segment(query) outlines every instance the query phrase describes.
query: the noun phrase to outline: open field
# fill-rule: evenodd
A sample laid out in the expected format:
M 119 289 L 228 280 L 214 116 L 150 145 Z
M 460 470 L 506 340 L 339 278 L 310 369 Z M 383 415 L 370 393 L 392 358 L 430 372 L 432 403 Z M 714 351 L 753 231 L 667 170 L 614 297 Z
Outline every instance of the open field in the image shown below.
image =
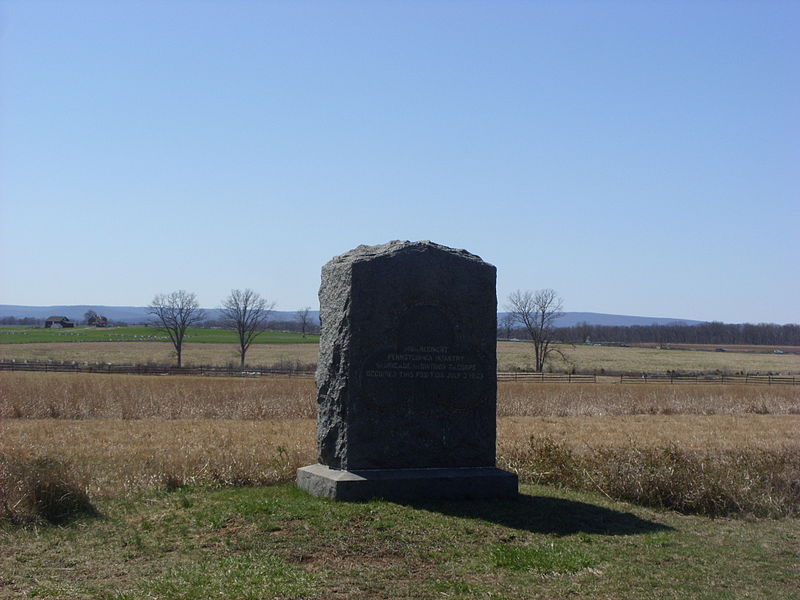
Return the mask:
M 787 374 L 800 373 L 800 354 L 758 354 L 750 352 L 723 352 L 627 347 L 576 345 L 562 345 L 558 346 L 569 358 L 566 363 L 557 357 L 546 367 L 556 371 L 568 371 L 574 366 L 577 372 L 600 373 L 661 373 L 673 371 L 680 373 L 718 373 L 731 374 L 742 373 Z M 503 370 L 532 370 L 533 359 L 529 345 L 523 342 L 498 342 L 498 361 Z
M 4 373 L 0 376 L 0 413 L 2 432 L 0 453 L 20 464 L 49 457 L 66 461 L 82 474 L 95 494 L 111 494 L 159 485 L 169 481 L 187 484 L 269 483 L 289 477 L 295 468 L 314 459 L 313 420 L 316 412 L 313 381 L 294 378 L 253 379 L 186 377 L 181 379 L 116 375 Z M 567 446 L 577 455 L 591 455 L 607 448 L 674 448 L 688 453 L 686 460 L 713 463 L 754 452 L 777 452 L 788 458 L 800 451 L 800 391 L 790 387 L 716 386 L 677 387 L 662 385 L 628 387 L 615 384 L 530 384 L 510 382 L 498 386 L 499 461 L 531 476 L 532 438 L 545 438 Z M 741 465 L 732 464 L 733 473 L 745 472 Z
M 682 350 L 661 350 L 653 348 L 571 345 L 562 345 L 561 349 L 567 354 L 569 362 L 565 363 L 559 359 L 547 367 L 554 371 L 567 372 L 573 369 L 582 373 L 663 373 L 667 372 L 696 373 L 800 374 L 800 353 L 774 354 L 761 354 L 750 352 L 722 352 Z M 89 362 L 132 363 L 144 364 L 149 363 L 168 364 L 174 361 L 173 347 L 167 342 L 87 342 L 0 344 L 0 360 L 44 360 Z M 317 363 L 318 344 L 315 340 L 302 343 L 255 343 L 248 352 L 247 361 L 253 365 L 308 365 Z M 236 343 L 188 343 L 184 347 L 184 365 L 216 365 L 239 364 Z M 501 371 L 517 370 L 532 371 L 532 352 L 529 344 L 521 342 L 498 342 L 498 366 Z M 303 338 L 295 335 L 295 341 Z
M 784 353 L 796 354 L 800 354 L 800 346 L 782 345 L 755 345 L 733 344 L 699 344 L 677 343 L 671 343 L 663 345 L 670 349 L 702 351 L 718 351 L 721 349 L 727 352 L 739 352 L 765 354 L 771 354 L 778 350 Z M 663 344 L 644 343 L 631 343 L 629 346 L 645 348 L 660 349 Z
M 138 364 L 175 364 L 174 348 L 167 342 L 152 342 L 148 343 L 134 342 L 84 342 L 76 343 L 61 342 L 57 343 L 0 344 L 0 360 L 40 360 L 71 361 L 95 363 Z M 260 344 L 251 346 L 247 354 L 247 363 L 255 365 L 303 365 L 316 364 L 318 355 L 318 343 L 288 343 L 284 344 Z M 234 344 L 221 344 L 209 343 L 197 344 L 187 343 L 183 349 L 183 362 L 184 366 L 201 365 L 239 365 L 238 347 Z
M 0 344 L 79 342 L 156 342 L 163 341 L 170 342 L 166 332 L 156 327 L 116 327 L 98 328 L 94 327 L 56 328 L 10 327 L 0 327 Z M 207 343 L 238 344 L 238 338 L 234 330 L 222 329 L 189 328 L 186 334 L 186 343 Z M 317 344 L 320 336 L 311 334 L 305 337 L 297 333 L 266 331 L 254 339 L 254 344 L 295 344 L 302 343 Z
M 308 379 L 281 377 L 259 378 L 154 377 L 126 375 L 2 372 L 0 376 L 0 418 L 121 419 L 184 419 L 201 418 L 247 420 L 270 419 L 311 419 L 316 417 L 315 383 Z M 615 384 L 563 384 L 500 382 L 498 386 L 498 415 L 502 417 L 523 416 L 546 417 L 642 415 L 663 414 L 709 415 L 720 414 L 800 414 L 800 389 L 796 386 L 673 386 L 666 384 L 650 384 L 646 386 L 626 386 Z
M 313 381 L 295 378 L 254 379 L 73 374 L 0 373 L 0 597 L 129 599 L 302 598 L 517 599 L 567 597 L 582 599 L 797 598 L 800 532 L 800 391 L 795 388 L 594 384 L 499 384 L 498 463 L 520 474 L 523 494 L 515 501 L 397 504 L 384 502 L 336 503 L 307 496 L 288 484 L 298 467 L 315 461 Z
M 250 483 L 267 484 L 291 479 L 297 467 L 315 462 L 315 424 L 313 419 L 232 420 L 234 419 L 199 418 L 122 420 L 118 419 L 65 420 L 61 419 L 11 419 L 0 422 L 0 454 L 26 460 L 54 457 L 71 465 L 93 497 L 108 497 L 144 488 L 158 488 L 170 482 L 181 485 Z M 532 436 L 549 438 L 566 443 L 577 453 L 586 453 L 600 445 L 619 447 L 661 447 L 674 444 L 683 449 L 710 451 L 753 449 L 780 449 L 791 446 L 800 450 L 800 415 L 676 415 L 648 416 L 634 415 L 597 417 L 508 417 L 500 419 L 498 425 L 498 451 L 501 463 L 524 452 Z

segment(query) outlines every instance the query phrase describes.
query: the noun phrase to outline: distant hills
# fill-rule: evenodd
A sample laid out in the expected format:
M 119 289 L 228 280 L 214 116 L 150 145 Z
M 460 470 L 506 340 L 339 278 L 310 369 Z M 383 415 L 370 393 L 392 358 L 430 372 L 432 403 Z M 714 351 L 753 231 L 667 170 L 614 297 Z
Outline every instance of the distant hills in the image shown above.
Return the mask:
M 66 316 L 75 321 L 82 321 L 87 310 L 92 310 L 112 321 L 125 322 L 131 324 L 143 323 L 149 321 L 146 307 L 89 305 L 26 306 L 22 305 L 0 305 L 0 318 L 6 317 L 46 319 L 51 316 Z M 703 321 L 671 318 L 636 316 L 586 312 L 567 312 L 555 323 L 559 327 L 568 327 L 583 323 L 594 325 L 617 326 L 682 324 L 689 325 L 697 325 Z M 291 321 L 296 319 L 296 311 L 272 311 L 270 321 Z M 219 319 L 220 309 L 205 309 L 209 319 Z M 319 311 L 311 311 L 312 319 L 318 319 Z M 498 313 L 498 319 L 502 318 L 506 313 Z
M 667 325 L 681 324 L 686 325 L 697 325 L 703 323 L 702 321 L 672 318 L 637 316 L 621 315 L 601 313 L 583 312 L 565 312 L 561 318 L 557 320 L 556 327 L 568 327 L 583 323 L 602 326 Z

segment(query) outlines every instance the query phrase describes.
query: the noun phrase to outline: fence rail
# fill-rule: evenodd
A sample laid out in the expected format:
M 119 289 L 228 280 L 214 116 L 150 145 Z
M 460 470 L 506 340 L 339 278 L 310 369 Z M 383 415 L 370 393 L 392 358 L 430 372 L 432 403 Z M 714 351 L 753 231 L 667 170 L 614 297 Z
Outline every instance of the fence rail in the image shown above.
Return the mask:
M 618 382 L 626 384 L 646 384 L 650 383 L 673 384 L 689 384 L 754 385 L 800 385 L 800 377 L 790 376 L 758 375 L 743 375 L 729 376 L 725 375 L 711 376 L 661 375 L 642 375 L 621 375 Z
M 295 368 L 280 368 L 264 367 L 239 369 L 227 367 L 205 366 L 178 367 L 162 365 L 134 365 L 112 364 L 72 363 L 61 363 L 21 361 L 0 361 L 0 371 L 62 372 L 75 373 L 131 374 L 148 375 L 183 375 L 206 376 L 238 377 L 288 376 L 309 378 L 314 376 L 314 371 Z
M 518 372 L 502 372 L 497 374 L 498 381 L 512 381 L 529 382 L 552 383 L 596 383 L 597 379 L 596 375 L 586 374 L 570 374 L 548 373 Z

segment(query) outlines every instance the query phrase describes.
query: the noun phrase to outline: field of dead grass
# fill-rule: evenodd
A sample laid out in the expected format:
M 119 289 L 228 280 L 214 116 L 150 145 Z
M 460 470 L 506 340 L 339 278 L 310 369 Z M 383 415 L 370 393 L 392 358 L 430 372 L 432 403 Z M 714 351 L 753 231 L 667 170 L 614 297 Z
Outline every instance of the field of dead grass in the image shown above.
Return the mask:
M 678 343 L 664 344 L 670 349 L 705 351 L 716 351 L 721 348 L 727 352 L 770 354 L 775 350 L 779 350 L 784 353 L 800 354 L 800 346 L 782 345 L 767 346 L 763 345 L 723 344 L 698 344 Z M 662 347 L 662 344 L 646 342 L 640 343 L 632 343 L 631 346 L 658 349 Z
M 110 419 L 71 420 L 55 419 L 21 419 L 0 421 L 0 454 L 13 464 L 32 464 L 47 459 L 70 465 L 71 474 L 81 482 L 91 497 L 106 497 L 140 489 L 181 486 L 196 484 L 227 485 L 267 484 L 290 479 L 298 467 L 311 462 L 315 455 L 314 421 L 310 419 L 240 420 L 202 418 L 165 420 L 160 418 L 132 420 Z
M 9 360 L 54 361 L 126 364 L 172 364 L 175 360 L 173 347 L 170 343 L 160 342 L 49 342 L 47 343 L 0 344 L 0 360 Z M 247 363 L 254 365 L 301 365 L 316 364 L 319 350 L 317 343 L 296 344 L 253 344 L 247 354 Z M 225 366 L 229 364 L 240 365 L 236 346 L 232 344 L 202 343 L 186 343 L 183 349 L 182 361 L 185 366 L 202 365 Z
M 0 373 L 0 507 L 24 487 L 25 473 L 67 473 L 91 497 L 108 496 L 138 489 L 191 485 L 264 484 L 291 479 L 297 467 L 314 461 L 315 384 L 306 378 L 261 378 L 255 379 L 114 375 L 14 373 Z M 558 466 L 542 467 L 549 460 L 567 460 L 571 466 L 565 473 L 594 472 L 593 478 L 607 480 L 614 474 L 598 468 L 602 461 L 577 467 L 578 462 L 618 453 L 638 452 L 628 462 L 672 448 L 699 478 L 715 476 L 713 487 L 749 471 L 745 463 L 777 453 L 782 457 L 780 481 L 800 475 L 800 464 L 786 472 L 784 467 L 800 456 L 800 391 L 795 387 L 731 386 L 628 386 L 617 384 L 549 384 L 502 382 L 498 394 L 498 461 L 530 481 L 540 481 L 541 469 L 563 470 Z M 792 514 L 800 509 L 790 493 L 774 511 L 762 502 L 735 501 L 759 514 Z M 730 511 L 730 502 L 704 501 L 700 509 L 712 512 L 721 506 Z M 565 485 L 588 487 L 586 482 L 572 475 Z M 689 486 L 680 503 L 691 510 Z M 735 490 L 723 495 L 726 499 L 740 493 Z M 631 496 L 625 487 L 620 497 Z
M 315 386 L 311 379 L 282 377 L 244 378 L 220 378 L 85 374 L 0 372 L 0 418 L 111 419 L 227 419 L 250 420 L 277 419 L 313 419 L 316 415 Z
M 551 384 L 512 382 L 499 382 L 498 387 L 498 416 L 532 416 L 551 417 L 654 414 L 679 414 L 696 415 L 723 414 L 800 414 L 800 386 L 714 385 L 674 385 L 666 384 L 626 385 L 615 383 L 577 384 Z
M 519 473 L 521 480 L 602 491 L 606 496 L 714 515 L 740 511 L 765 516 L 792 515 L 800 510 L 800 492 L 795 484 L 800 474 L 800 415 L 686 415 L 634 416 L 582 416 L 561 418 L 501 417 L 498 427 L 498 464 Z M 41 481 L 29 479 L 45 467 L 49 477 L 68 491 L 57 493 L 64 498 L 79 493 L 96 500 L 145 489 L 172 489 L 192 485 L 217 486 L 267 484 L 291 480 L 297 468 L 315 461 L 314 421 L 310 419 L 250 420 L 208 419 L 142 419 L 132 420 L 110 419 L 7 419 L 0 422 L 0 513 L 24 519 L 25 510 L 14 511 L 21 501 L 30 513 L 29 497 L 36 497 Z M 629 491 L 647 488 L 656 479 L 658 494 Z M 636 475 L 634 482 L 619 476 L 625 469 Z M 664 456 L 678 463 L 658 468 Z M 663 497 L 666 489 L 673 497 L 681 485 L 683 489 L 678 498 Z M 607 464 L 616 463 L 619 470 L 608 470 Z
M 568 363 L 557 359 L 547 367 L 558 372 L 567 372 L 573 369 L 582 373 L 664 373 L 670 371 L 682 373 L 734 374 L 738 373 L 763 374 L 800 374 L 800 353 L 773 354 L 753 352 L 752 346 L 740 351 L 720 352 L 680 349 L 663 350 L 643 347 L 575 346 L 564 345 L 560 347 L 568 357 Z M 121 364 L 169 364 L 175 361 L 170 343 L 154 342 L 56 342 L 48 343 L 0 344 L 0 360 L 71 361 L 95 363 L 102 362 Z M 298 344 L 254 344 L 247 355 L 249 365 L 316 365 L 319 345 L 312 343 Z M 234 344 L 189 343 L 184 346 L 184 365 L 238 365 L 238 357 Z M 530 345 L 523 342 L 498 342 L 498 366 L 501 371 L 532 370 L 533 359 Z
M 208 484 L 265 484 L 290 479 L 298 467 L 315 461 L 315 425 L 313 419 L 243 420 L 199 418 L 165 419 L 146 418 L 135 420 L 107 419 L 70 420 L 58 419 L 13 419 L 0 422 L 0 454 L 24 463 L 52 457 L 71 465 L 92 496 L 107 496 L 138 489 L 173 485 Z M 800 416 L 773 415 L 628 416 L 546 418 L 538 417 L 505 417 L 498 421 L 498 452 L 501 463 L 507 456 L 519 454 L 532 437 L 547 437 L 567 445 L 577 454 L 586 454 L 599 445 L 619 447 L 659 447 L 671 444 L 690 450 L 773 449 L 800 445 Z
M 117 419 L 161 418 L 166 419 L 313 419 L 316 415 L 315 386 L 311 379 L 284 377 L 254 378 L 162 377 L 128 375 L 4 372 L 0 376 L 0 418 Z M 800 414 L 800 386 L 746 386 L 649 384 L 645 386 L 612 384 L 563 384 L 500 382 L 498 386 L 498 415 L 550 417 L 655 414 Z
M 800 374 L 800 354 L 780 354 L 744 352 L 721 352 L 690 350 L 577 345 L 560 345 L 569 362 L 557 358 L 545 367 L 557 372 L 569 371 L 574 367 L 578 373 L 655 373 L 676 372 L 680 373 L 733 374 L 740 373 L 759 374 Z M 498 342 L 498 360 L 501 370 L 514 370 L 531 371 L 533 363 L 532 351 L 529 344 L 522 342 Z

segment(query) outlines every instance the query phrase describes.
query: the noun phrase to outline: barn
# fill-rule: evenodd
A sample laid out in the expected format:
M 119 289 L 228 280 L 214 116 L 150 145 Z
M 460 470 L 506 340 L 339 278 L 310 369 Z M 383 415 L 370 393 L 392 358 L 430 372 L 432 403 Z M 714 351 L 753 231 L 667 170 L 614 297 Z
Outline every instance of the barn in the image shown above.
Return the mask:
M 58 327 L 67 328 L 71 328 L 75 325 L 73 321 L 69 320 L 69 318 L 65 316 L 50 316 L 45 321 L 45 328 L 50 328 L 54 326 Z

